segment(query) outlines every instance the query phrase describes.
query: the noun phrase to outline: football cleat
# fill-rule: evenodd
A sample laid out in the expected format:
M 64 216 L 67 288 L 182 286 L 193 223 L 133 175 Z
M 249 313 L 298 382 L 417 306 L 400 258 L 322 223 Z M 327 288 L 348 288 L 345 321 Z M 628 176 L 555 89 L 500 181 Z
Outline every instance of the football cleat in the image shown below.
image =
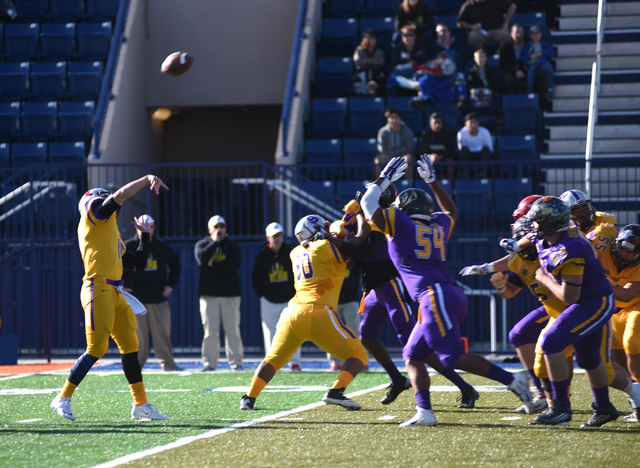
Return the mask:
M 632 409 L 640 408 L 640 382 L 633 382 L 630 391 L 626 395 L 628 398 L 629 403 Z
M 58 394 L 54 399 L 50 405 L 50 407 L 56 410 L 60 416 L 71 421 L 75 421 L 76 417 L 71 408 L 70 397 L 65 397 L 63 398 Z
M 458 406 L 458 408 L 465 408 L 470 409 L 475 407 L 475 403 L 480 397 L 479 393 L 472 387 L 461 391 L 461 396 L 456 400 L 462 402 Z
M 341 370 L 341 366 L 336 364 L 332 364 L 334 365 L 331 365 L 330 370 L 331 371 L 335 372 L 339 372 Z
M 591 418 L 585 423 L 580 425 L 580 427 L 600 427 L 608 422 L 616 420 L 620 414 L 618 410 L 611 404 L 609 408 L 603 409 L 596 408 L 592 402 L 593 412 Z
M 545 410 L 548 406 L 547 400 L 545 395 L 543 391 L 538 390 L 532 402 L 532 409 L 533 413 L 539 413 Z M 515 409 L 515 413 L 526 413 L 527 406 L 523 405 Z
M 148 402 L 141 406 L 137 406 L 134 402 L 133 404 L 131 414 L 132 419 L 158 420 L 167 420 L 167 417 L 159 413 L 155 407 L 150 403 Z
M 387 391 L 385 395 L 381 400 L 381 403 L 386 405 L 391 403 L 396 400 L 400 393 L 411 388 L 411 384 L 410 380 L 405 378 L 405 381 L 399 384 L 391 384 L 387 387 Z
M 248 397 L 245 393 L 241 399 L 240 405 L 240 409 L 243 410 L 257 410 L 257 408 L 255 405 L 256 398 L 252 398 Z
M 298 364 L 292 364 L 290 367 L 290 371 L 293 372 L 301 372 L 301 366 Z
M 507 389 L 511 391 L 520 398 L 524 405 L 526 414 L 533 414 L 532 402 L 532 398 L 530 389 L 529 384 L 529 380 L 527 371 L 521 371 L 514 374 L 513 373 L 514 379 L 511 384 L 507 385 Z
M 437 420 L 435 416 L 433 411 L 418 407 L 416 409 L 416 413 L 413 418 L 399 425 L 401 427 L 427 426 L 437 426 Z
M 340 388 L 338 389 L 329 389 L 325 396 L 323 397 L 322 401 L 326 404 L 332 404 L 342 406 L 349 410 L 361 410 L 361 405 L 351 400 L 343 395 L 345 388 Z
M 544 411 L 532 421 L 528 425 L 568 425 L 568 424 L 572 417 L 571 409 L 570 405 L 566 405 L 559 401 L 554 400 L 553 404 Z
M 632 413 L 626 416 L 624 416 L 624 420 L 629 423 L 634 422 L 640 422 L 640 409 L 635 409 Z

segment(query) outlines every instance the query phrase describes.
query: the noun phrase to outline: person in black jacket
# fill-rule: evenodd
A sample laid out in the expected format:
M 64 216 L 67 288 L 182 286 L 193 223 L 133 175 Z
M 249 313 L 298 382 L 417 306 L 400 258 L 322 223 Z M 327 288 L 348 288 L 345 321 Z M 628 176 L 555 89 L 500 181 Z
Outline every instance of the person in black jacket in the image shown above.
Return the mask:
M 515 23 L 511 26 L 510 33 L 511 41 L 499 49 L 500 62 L 500 66 L 502 73 L 502 89 L 504 94 L 516 94 L 519 83 L 526 84 L 526 68 L 520 59 L 525 43 L 525 37 L 524 28 L 520 23 Z
M 262 250 L 256 255 L 252 271 L 252 281 L 253 287 L 260 300 L 260 307 L 265 350 L 265 355 L 267 354 L 276 331 L 276 327 L 282 311 L 286 308 L 289 301 L 295 294 L 293 270 L 290 254 L 293 247 L 284 240 L 283 229 L 280 224 L 273 222 L 268 225 L 265 230 L 267 239 Z M 292 372 L 301 372 L 301 352 L 299 348 L 292 358 L 289 364 Z
M 208 222 L 209 235 L 195 244 L 195 256 L 200 270 L 198 294 L 200 300 L 200 309 L 204 332 L 202 346 L 203 372 L 215 370 L 218 363 L 220 347 L 219 333 L 221 323 L 225 333 L 225 351 L 230 366 L 233 371 L 243 370 L 243 344 L 240 332 L 240 313 L 241 291 L 239 271 L 242 263 L 242 255 L 239 245 L 234 241 L 228 238 L 226 221 L 220 215 L 214 215 Z
M 136 315 L 138 327 L 136 332 L 139 340 L 138 358 L 141 369 L 147 363 L 149 352 L 149 332 L 151 332 L 154 346 L 154 354 L 159 361 L 163 371 L 179 371 L 184 370 L 175 363 L 170 339 L 171 327 L 171 311 L 167 300 L 178 282 L 181 271 L 181 264 L 179 256 L 169 245 L 155 237 L 156 224 L 151 216 L 145 214 L 139 218 L 152 225 L 150 235 L 149 254 L 145 270 L 141 272 L 125 270 L 123 278 L 125 282 L 125 290 L 137 297 L 147 310 L 147 314 L 140 314 Z M 137 235 L 125 243 L 128 250 L 134 250 L 137 246 L 142 233 L 136 228 Z M 167 267 L 169 272 L 167 279 Z
M 424 131 L 422 134 L 420 145 L 420 154 L 427 154 L 434 164 L 443 162 L 450 163 L 457 159 L 457 147 L 456 132 L 446 128 L 443 116 L 437 112 L 433 112 L 430 117 L 430 128 Z M 446 164 L 447 173 L 447 177 L 452 180 L 455 176 L 455 166 L 452 164 Z

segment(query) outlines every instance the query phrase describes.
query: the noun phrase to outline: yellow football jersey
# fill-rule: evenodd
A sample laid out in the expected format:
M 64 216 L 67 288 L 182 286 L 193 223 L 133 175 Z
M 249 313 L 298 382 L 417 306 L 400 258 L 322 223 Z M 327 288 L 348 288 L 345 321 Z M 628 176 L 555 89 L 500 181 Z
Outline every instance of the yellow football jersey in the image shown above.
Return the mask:
M 613 255 L 611 249 L 617 233 L 616 229 L 611 226 L 602 225 L 598 225 L 595 230 L 589 233 L 587 237 L 591 242 L 599 256 L 599 259 L 605 271 L 607 277 L 613 286 L 618 286 L 622 287 L 629 283 L 640 282 L 640 265 L 625 269 L 619 272 L 613 259 Z M 623 302 L 615 299 L 615 307 L 625 308 L 640 303 L 640 295 L 629 302 Z
M 562 311 L 566 308 L 566 304 L 554 296 L 547 287 L 541 284 L 535 280 L 535 274 L 540 265 L 539 261 L 524 260 L 518 255 L 512 255 L 508 265 L 510 270 L 519 276 L 522 282 L 528 287 L 532 294 L 536 296 L 543 304 L 548 314 L 553 317 L 558 317 Z
M 94 211 L 102 204 L 103 199 L 97 197 L 90 207 L 82 209 L 80 221 L 78 227 L 78 234 L 79 246 L 83 261 L 85 270 L 83 281 L 96 277 L 101 277 L 105 279 L 117 280 L 121 279 L 123 271 L 122 258 L 126 248 L 118 230 L 115 213 L 105 220 Z
M 296 304 L 303 304 L 326 305 L 337 311 L 339 297 L 342 285 L 346 275 L 346 260 L 334 245 L 325 239 L 309 243 L 308 248 L 298 246 L 293 249 L 290 255 L 294 272 L 294 285 L 297 292 L 290 302 Z

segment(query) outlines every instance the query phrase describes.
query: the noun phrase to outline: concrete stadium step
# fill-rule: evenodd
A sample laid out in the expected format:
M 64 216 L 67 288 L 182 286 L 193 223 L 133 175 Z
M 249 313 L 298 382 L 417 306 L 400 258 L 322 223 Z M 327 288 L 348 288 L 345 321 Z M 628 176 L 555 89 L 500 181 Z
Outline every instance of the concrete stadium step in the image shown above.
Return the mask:
M 637 154 L 640 147 L 640 138 L 621 138 L 617 139 L 605 138 L 595 138 L 593 145 L 593 154 L 600 154 L 607 155 L 613 153 Z M 547 154 L 551 155 L 556 154 L 580 154 L 584 155 L 586 150 L 586 143 L 585 139 L 580 140 L 572 139 L 555 139 L 547 142 L 548 146 Z
M 621 96 L 609 97 L 605 96 L 598 99 L 598 111 L 620 111 L 624 110 L 631 111 L 640 109 L 640 96 Z M 588 111 L 589 99 L 587 95 L 583 97 L 553 99 L 553 111 Z
M 576 17 L 562 17 L 558 18 L 559 28 L 561 31 L 572 30 L 585 30 L 594 31 L 597 26 L 597 16 L 578 16 Z M 635 28 L 639 25 L 640 18 L 640 14 L 624 14 L 620 15 L 605 15 L 604 22 L 604 29 L 616 29 Z
M 596 139 L 637 138 L 640 134 L 640 124 L 632 124 L 630 125 L 596 125 L 594 135 Z M 570 126 L 564 125 L 550 127 L 550 140 L 569 139 L 585 139 L 587 134 L 587 125 L 574 125 Z
M 632 70 L 640 68 L 640 55 L 604 55 L 601 59 L 601 65 L 603 70 L 617 69 L 615 70 L 628 69 Z M 559 54 L 555 61 L 555 67 L 556 71 L 591 71 L 593 62 L 595 61 L 595 55 L 591 56 L 573 57 L 564 57 Z
M 548 128 L 555 126 L 587 125 L 588 121 L 588 114 L 586 111 L 580 112 L 562 112 L 557 111 L 553 112 L 543 112 L 543 125 Z M 632 111 L 598 111 L 598 124 L 603 125 L 619 125 L 640 124 L 640 111 L 636 110 Z
M 640 83 L 636 82 L 631 82 L 629 83 L 602 83 L 600 89 L 599 97 L 610 96 L 633 95 L 640 95 Z M 559 84 L 554 86 L 554 96 L 557 98 L 584 97 L 589 95 L 590 89 L 590 84 Z
M 640 82 L 640 69 L 634 69 L 632 70 L 602 70 L 601 75 L 601 83 L 627 83 Z M 591 70 L 586 71 L 556 71 L 554 78 L 554 85 L 569 84 L 589 84 L 591 81 Z
M 597 16 L 598 10 L 598 2 L 593 3 L 575 4 L 565 4 L 559 5 L 562 18 L 563 17 Z M 605 15 L 615 15 L 636 14 L 640 14 L 640 2 L 613 2 L 609 1 L 606 5 L 605 10 Z
M 584 44 L 559 44 L 557 47 L 557 51 L 558 57 L 594 57 L 595 55 L 596 43 L 586 43 Z M 626 42 L 610 42 L 608 43 L 603 43 L 602 52 L 603 56 L 621 56 L 625 55 L 638 56 L 638 44 Z
M 595 28 L 590 31 L 586 30 L 569 30 L 551 31 L 551 43 L 557 46 L 563 44 L 581 44 L 585 43 L 596 44 Z M 605 30 L 603 39 L 605 43 L 630 42 L 640 42 L 640 29 L 636 28 L 634 29 L 627 28 L 616 30 Z

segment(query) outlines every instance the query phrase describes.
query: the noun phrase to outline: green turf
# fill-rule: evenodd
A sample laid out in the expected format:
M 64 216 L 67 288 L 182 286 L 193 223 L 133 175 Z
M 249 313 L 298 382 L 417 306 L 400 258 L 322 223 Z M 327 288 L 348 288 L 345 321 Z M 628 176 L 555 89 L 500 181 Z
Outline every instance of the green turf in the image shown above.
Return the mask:
M 385 392 L 381 390 L 353 397 L 364 406 L 360 412 L 350 412 L 338 407 L 322 406 L 203 439 L 132 462 L 128 466 L 242 466 L 461 466 L 637 466 L 640 452 L 640 424 L 628 424 L 622 418 L 599 429 L 580 429 L 579 425 L 588 419 L 591 396 L 583 374 L 577 374 L 572 387 L 573 421 L 569 427 L 527 426 L 532 416 L 520 416 L 512 411 L 519 403 L 511 393 L 482 391 L 475 410 L 461 410 L 456 407 L 457 392 L 433 391 L 432 400 L 439 424 L 437 428 L 399 428 L 398 424 L 412 417 L 415 401 L 410 391 L 403 393 L 394 404 L 385 407 L 378 402 Z M 210 392 L 203 389 L 214 387 L 247 386 L 251 379 L 252 373 L 178 374 L 144 374 L 149 400 L 169 417 L 169 421 L 137 422 L 130 419 L 131 399 L 123 373 L 90 373 L 72 399 L 76 422 L 65 421 L 48 407 L 55 392 L 0 396 L 0 467 L 81 467 L 93 465 L 256 418 L 267 416 L 320 401 L 324 391 L 284 392 L 264 392 L 257 401 L 258 411 L 238 411 L 240 392 Z M 65 374 L 33 376 L 0 380 L 0 389 L 55 389 L 61 387 Z M 336 373 L 277 373 L 271 385 L 329 386 Z M 386 375 L 378 372 L 360 374 L 349 388 L 350 393 L 387 383 Z M 613 401 L 624 414 L 629 413 L 627 400 L 621 392 L 611 391 Z M 493 385 L 489 380 L 465 374 L 465 379 L 476 385 Z M 433 378 L 433 385 L 448 385 L 442 377 Z M 42 419 L 34 422 L 18 422 L 30 419 Z M 184 392 L 170 392 L 166 390 L 189 390 Z

